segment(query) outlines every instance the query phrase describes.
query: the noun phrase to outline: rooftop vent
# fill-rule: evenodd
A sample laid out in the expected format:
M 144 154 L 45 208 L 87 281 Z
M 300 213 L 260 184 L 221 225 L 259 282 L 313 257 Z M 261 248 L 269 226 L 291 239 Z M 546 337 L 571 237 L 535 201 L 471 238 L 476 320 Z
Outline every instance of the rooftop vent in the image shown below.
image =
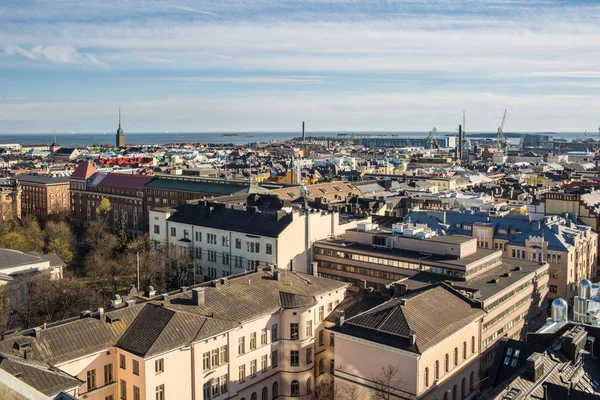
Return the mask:
M 120 317 L 115 316 L 113 315 L 107 314 L 106 317 L 106 322 L 110 324 L 112 324 L 120 321 Z

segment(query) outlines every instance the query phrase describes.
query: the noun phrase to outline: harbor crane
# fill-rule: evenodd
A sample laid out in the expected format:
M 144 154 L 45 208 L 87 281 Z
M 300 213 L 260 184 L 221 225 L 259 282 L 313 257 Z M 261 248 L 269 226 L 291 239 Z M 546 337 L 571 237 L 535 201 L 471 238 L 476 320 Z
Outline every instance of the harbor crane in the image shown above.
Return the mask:
M 434 126 L 433 129 L 429 131 L 428 139 L 429 149 L 438 148 L 437 131 L 437 130 Z
M 504 114 L 501 123 L 500 127 L 497 130 L 497 142 L 498 150 L 500 150 L 505 151 L 508 146 L 508 141 L 505 135 L 503 130 L 505 122 L 506 117 L 506 113 L 507 111 L 505 109 Z

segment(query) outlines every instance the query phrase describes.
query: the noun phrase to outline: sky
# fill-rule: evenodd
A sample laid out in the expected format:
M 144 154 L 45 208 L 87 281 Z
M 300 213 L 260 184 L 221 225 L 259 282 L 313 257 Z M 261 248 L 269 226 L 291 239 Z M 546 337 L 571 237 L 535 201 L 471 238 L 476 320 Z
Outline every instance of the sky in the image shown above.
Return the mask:
M 507 109 L 505 131 L 599 132 L 600 118 L 600 0 L 218 0 L 94 1 L 1 0 L 0 5 L 0 133 L 33 133 L 60 132 L 115 132 L 119 106 L 123 111 L 124 132 L 208 132 L 299 131 L 304 120 L 308 131 L 428 131 L 433 127 L 444 133 L 456 130 L 466 112 L 466 131 L 495 131 Z

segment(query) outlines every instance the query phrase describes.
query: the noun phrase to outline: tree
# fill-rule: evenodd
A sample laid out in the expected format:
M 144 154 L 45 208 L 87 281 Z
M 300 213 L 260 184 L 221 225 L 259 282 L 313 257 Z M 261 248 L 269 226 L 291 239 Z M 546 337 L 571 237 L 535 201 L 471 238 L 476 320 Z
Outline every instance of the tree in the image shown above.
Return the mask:
M 55 253 L 69 266 L 74 259 L 76 242 L 75 237 L 69 225 L 65 222 L 53 222 L 51 221 L 46 224 L 45 234 L 46 242 L 46 253 Z
M 382 367 L 378 374 L 372 377 L 373 385 L 371 389 L 373 400 L 390 400 L 394 399 L 407 398 L 408 393 L 403 390 L 405 387 L 405 383 L 401 375 L 400 367 L 389 364 L 386 366 Z
M 108 234 L 108 227 L 106 219 L 100 219 L 102 220 L 91 221 L 85 234 L 85 239 L 89 247 L 94 248 L 102 242 L 104 237 Z
M 170 244 L 164 249 L 165 261 L 168 277 L 168 289 L 176 289 L 187 284 L 194 278 L 190 275 L 190 267 L 193 267 L 191 256 L 188 250 L 180 246 Z
M 96 212 L 97 216 L 101 219 L 106 220 L 111 209 L 112 208 L 110 202 L 107 198 L 103 198 L 100 203 L 98 207 L 96 208 Z
M 22 219 L 22 226 L 20 232 L 24 237 L 26 241 L 26 248 L 20 250 L 22 251 L 34 251 L 39 253 L 43 252 L 44 242 L 44 235 L 36 218 L 31 216 L 29 216 Z
M 315 386 L 310 398 L 312 400 L 334 400 L 338 399 L 338 397 L 333 383 L 328 381 L 322 378 L 319 383 Z
M 149 237 L 147 234 L 134 239 L 128 244 L 126 252 L 129 264 L 135 266 L 139 255 L 139 272 L 140 290 L 148 286 L 152 286 L 159 292 L 163 292 L 167 290 L 167 272 L 165 254 L 151 249 Z
M 341 400 L 358 400 L 361 398 L 359 388 L 355 385 L 346 383 L 339 381 L 335 381 L 335 398 Z
M 24 236 L 18 233 L 14 232 L 10 232 L 0 236 L 0 248 L 13 249 L 13 250 L 26 251 L 25 249 L 28 247 L 27 241 Z
M 121 213 L 118 230 L 118 238 L 119 244 L 121 249 L 125 249 L 127 245 L 127 235 L 126 224 L 125 215 Z

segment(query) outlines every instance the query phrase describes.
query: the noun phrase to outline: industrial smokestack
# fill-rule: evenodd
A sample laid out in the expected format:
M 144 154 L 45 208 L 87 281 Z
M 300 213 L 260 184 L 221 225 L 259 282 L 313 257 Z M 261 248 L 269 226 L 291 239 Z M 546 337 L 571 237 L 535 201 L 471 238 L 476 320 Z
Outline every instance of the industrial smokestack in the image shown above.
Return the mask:
M 463 138 L 462 125 L 459 125 L 459 131 L 458 138 L 459 144 L 458 142 L 457 161 L 458 159 L 461 163 L 463 159 Z
M 303 120 L 302 125 L 302 141 L 305 141 L 305 123 Z

